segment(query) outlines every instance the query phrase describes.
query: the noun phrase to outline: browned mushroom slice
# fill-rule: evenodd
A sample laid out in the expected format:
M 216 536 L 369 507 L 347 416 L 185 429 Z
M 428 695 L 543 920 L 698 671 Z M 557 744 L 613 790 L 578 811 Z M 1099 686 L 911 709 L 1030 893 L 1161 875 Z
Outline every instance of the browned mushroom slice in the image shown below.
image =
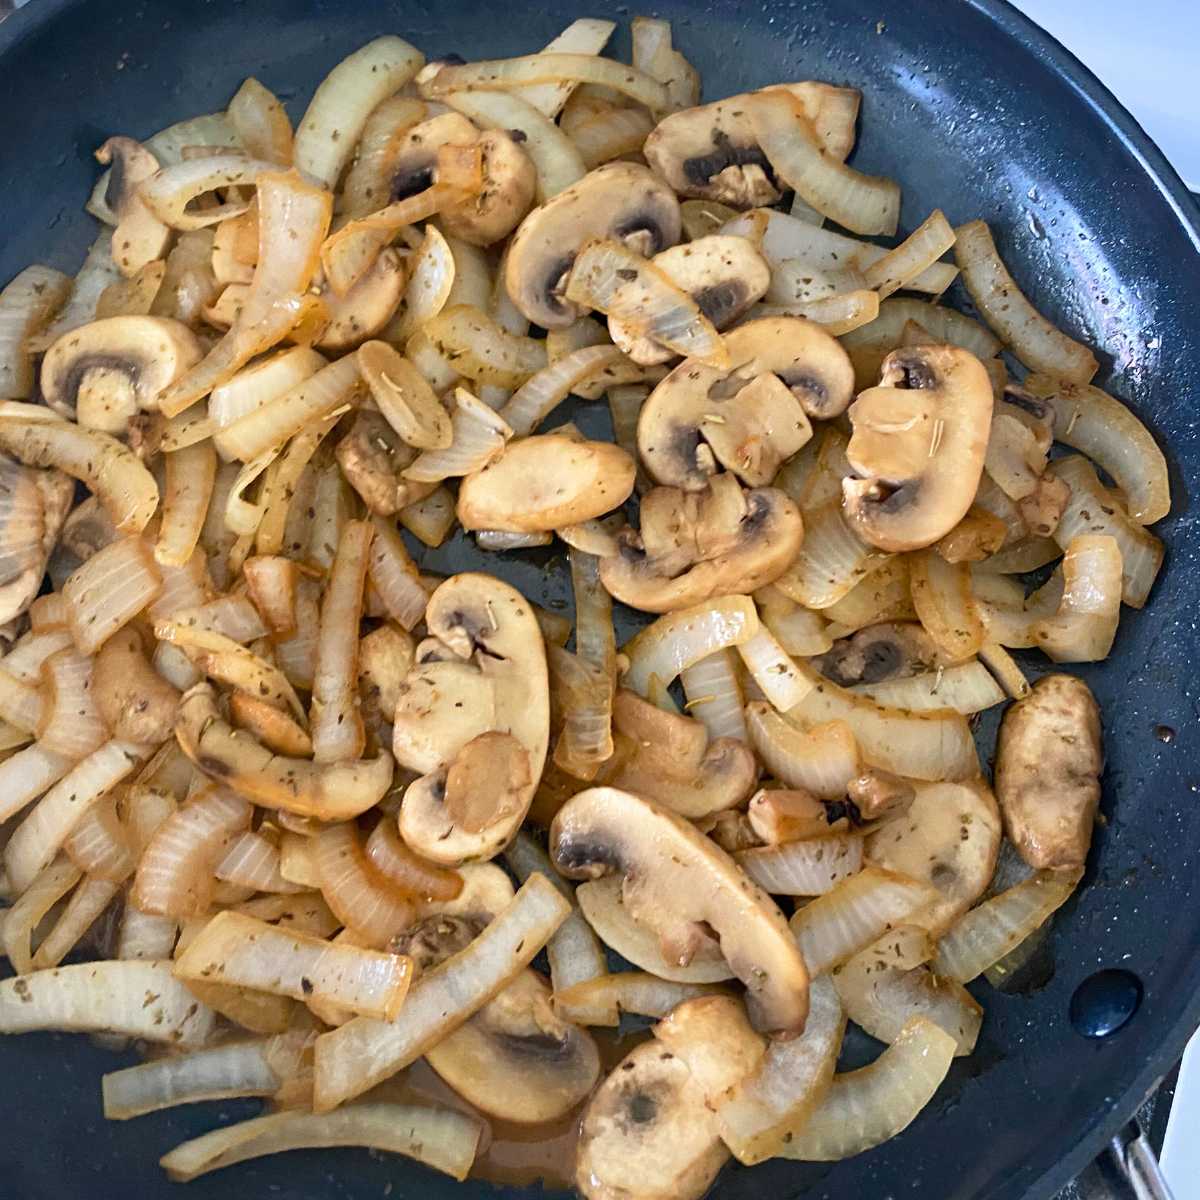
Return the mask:
M 1055 673 L 1039 680 L 1028 697 L 1013 704 L 1006 713 L 997 738 L 995 775 L 996 793 L 1009 837 L 1027 863 L 1036 868 L 1081 867 L 1086 859 L 1100 795 L 1099 776 L 1103 766 L 1099 711 L 1087 684 L 1076 677 Z
M 673 191 L 645 167 L 631 163 L 614 163 L 598 168 L 527 215 L 509 244 L 505 274 L 508 292 L 518 310 L 533 323 L 547 329 L 566 328 L 579 314 L 575 306 L 565 301 L 562 293 L 578 250 L 590 239 L 610 237 L 622 240 L 643 257 L 650 257 L 679 241 L 681 227 L 678 202 Z
M 858 631 L 849 637 L 839 640 L 830 651 L 814 659 L 813 664 L 825 677 L 842 687 L 906 678 L 923 673 L 940 664 L 943 660 L 935 645 L 919 624 L 910 622 L 884 622 Z
M 103 201 L 116 219 L 117 228 L 113 232 L 113 261 L 126 278 L 136 275 L 146 264 L 164 256 L 171 234 L 170 228 L 151 211 L 140 195 L 139 185 L 157 173 L 160 165 L 154 154 L 139 142 L 127 137 L 112 137 L 96 151 L 96 159 L 103 164 L 112 164 Z
M 343 353 L 374 337 L 387 325 L 400 303 L 407 281 L 407 273 L 404 261 L 395 249 L 384 249 L 369 270 L 341 297 L 329 287 L 322 292 L 328 322 L 316 343 L 319 348 L 337 353 Z
M 993 408 L 992 388 L 986 371 L 975 356 L 952 345 L 913 346 L 891 352 L 883 362 L 880 385 L 860 394 L 849 412 L 854 431 L 846 454 L 857 477 L 843 482 L 845 509 L 852 526 L 868 543 L 888 551 L 909 551 L 933 544 L 954 528 L 972 506 L 982 473 Z
M 359 495 L 370 512 L 390 516 L 430 494 L 436 487 L 437 483 L 416 481 L 404 477 L 401 472 L 417 458 L 417 452 L 403 441 L 379 413 L 363 410 L 356 414 L 350 430 L 336 446 L 336 458 L 347 481 Z
M 181 695 L 151 665 L 140 633 L 130 625 L 110 637 L 101 648 L 95 659 L 91 684 L 91 690 L 100 713 L 114 737 L 156 746 L 172 735 Z
M 741 872 L 729 856 L 683 818 L 634 795 L 612 788 L 591 788 L 574 796 L 558 813 L 551 828 L 550 847 L 557 870 L 571 878 L 597 878 L 612 870 L 623 875 L 622 897 L 633 916 L 653 910 L 661 921 L 674 920 L 683 934 L 693 924 L 711 927 L 732 970 L 747 987 L 748 1004 L 755 1027 L 776 1037 L 792 1037 L 802 1031 L 807 1010 L 807 973 L 798 949 L 776 904 Z

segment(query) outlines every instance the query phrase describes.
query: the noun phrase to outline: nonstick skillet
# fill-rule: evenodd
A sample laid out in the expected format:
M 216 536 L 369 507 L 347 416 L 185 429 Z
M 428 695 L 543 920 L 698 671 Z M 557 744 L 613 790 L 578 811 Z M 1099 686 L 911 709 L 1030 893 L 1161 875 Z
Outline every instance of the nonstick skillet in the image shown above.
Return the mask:
M 988 219 L 1022 286 L 1054 321 L 1104 352 L 1100 382 L 1128 401 L 1157 434 L 1171 463 L 1174 511 L 1155 531 L 1167 543 L 1168 560 L 1146 610 L 1125 617 L 1111 658 L 1084 672 L 1102 703 L 1108 759 L 1102 813 L 1084 883 L 1056 920 L 1038 985 L 1008 994 L 976 985 L 987 1014 L 977 1053 L 957 1062 L 933 1104 L 903 1136 L 855 1160 L 820 1167 L 781 1162 L 724 1171 L 713 1191 L 718 1200 L 924 1197 L 928 1200 L 1041 1200 L 1079 1173 L 1175 1062 L 1200 1018 L 1200 861 L 1200 547 L 1195 536 L 1200 352 L 1200 233 L 1192 200 L 1145 134 L 1078 62 L 1001 0 L 832 0 L 659 2 L 654 12 L 673 21 L 677 43 L 700 70 L 707 99 L 786 79 L 818 78 L 862 88 L 864 120 L 854 166 L 903 181 L 903 233 L 939 204 L 953 221 Z M 96 173 L 90 152 L 111 132 L 143 136 L 175 120 L 224 106 L 244 76 L 255 74 L 300 113 L 312 88 L 341 56 L 382 32 L 399 33 L 429 53 L 495 57 L 529 52 L 578 15 L 629 17 L 630 9 L 571 0 L 552 6 L 450 0 L 36 0 L 0 25 L 0 281 L 35 259 L 74 272 L 94 232 L 81 207 Z M 182 1194 L 160 1174 L 155 1159 L 182 1139 L 256 1111 L 252 1102 L 205 1105 L 111 1125 L 100 1116 L 99 1075 L 126 1063 L 78 1038 L 38 1035 L 0 1043 L 0 1197 L 4 1200 L 149 1200 Z M 348 1150 L 260 1160 L 186 1185 L 190 1200 L 237 1196 L 260 1200 L 460 1200 L 530 1194 L 479 1182 L 459 1185 L 411 1163 Z M 536 559 L 498 570 L 542 601 L 567 597 L 564 575 Z M 429 560 L 431 570 L 462 570 L 480 560 L 458 540 Z

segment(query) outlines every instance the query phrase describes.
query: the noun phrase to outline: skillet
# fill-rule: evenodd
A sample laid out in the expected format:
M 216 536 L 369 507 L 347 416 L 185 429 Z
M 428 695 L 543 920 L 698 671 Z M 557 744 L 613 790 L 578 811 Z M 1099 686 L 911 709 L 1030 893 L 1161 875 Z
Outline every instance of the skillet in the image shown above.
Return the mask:
M 846 1164 L 727 1168 L 713 1190 L 718 1200 L 926 1197 L 930 1200 L 1042 1200 L 1079 1173 L 1175 1062 L 1200 1018 L 1200 907 L 1194 902 L 1200 842 L 1200 569 L 1193 490 L 1200 451 L 1195 416 L 1200 355 L 1200 239 L 1196 211 L 1183 186 L 1137 125 L 1077 61 L 1001 0 L 762 0 L 751 7 L 735 0 L 659 0 L 654 13 L 672 19 L 678 46 L 699 67 L 708 99 L 787 79 L 818 78 L 864 89 L 862 135 L 853 165 L 898 178 L 904 185 L 903 235 L 938 204 L 953 222 L 987 218 L 1019 281 L 1049 317 L 1102 352 L 1100 383 L 1133 405 L 1163 442 L 1172 470 L 1173 513 L 1155 529 L 1168 548 L 1167 564 L 1144 613 L 1126 615 L 1111 659 L 1083 672 L 1102 704 L 1108 760 L 1101 814 L 1084 884 L 1055 921 L 1040 987 L 1006 994 L 973 984 L 988 1013 L 977 1052 L 956 1064 L 933 1104 L 901 1138 Z M 35 0 L 0 26 L 0 281 L 35 259 L 73 273 L 94 233 L 82 206 L 95 175 L 90 151 L 112 132 L 142 137 L 177 119 L 223 107 L 244 76 L 255 73 L 300 115 L 312 88 L 339 58 L 380 32 L 400 33 L 432 56 L 456 50 L 467 58 L 527 53 L 581 14 L 626 20 L 636 9 L 572 0 L 551 6 L 395 0 Z M 477 1182 L 461 1186 L 411 1163 L 340 1150 L 267 1159 L 199 1180 L 180 1192 L 162 1176 L 154 1160 L 182 1139 L 258 1111 L 254 1102 L 205 1105 L 111 1125 L 99 1113 L 99 1075 L 129 1062 L 76 1038 L 39 1035 L 0 1044 L 0 1198 L 8 1200 L 212 1199 L 234 1195 L 275 1200 L 463 1200 L 531 1194 Z M 1142 998 L 1133 1017 L 1109 1038 L 1085 1038 L 1076 1029 L 1101 1018 L 1091 977 L 1115 968 Z M 535 556 L 499 571 L 544 604 L 566 599 L 563 572 Z M 461 539 L 426 561 L 432 570 L 465 569 L 481 560 Z M 855 1066 L 873 1052 L 852 1044 L 844 1061 Z

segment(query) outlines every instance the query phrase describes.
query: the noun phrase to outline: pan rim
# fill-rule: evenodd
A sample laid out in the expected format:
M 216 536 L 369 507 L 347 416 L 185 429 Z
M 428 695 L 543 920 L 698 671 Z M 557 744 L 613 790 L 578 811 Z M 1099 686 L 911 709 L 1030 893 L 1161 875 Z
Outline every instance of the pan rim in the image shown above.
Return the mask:
M 1200 204 L 1148 133 L 1095 74 L 1059 41 L 1007 0 L 967 0 L 967 5 L 981 15 L 1044 70 L 1066 82 L 1121 148 L 1130 154 L 1154 186 L 1174 219 L 1200 255 Z M 1022 1190 L 1026 1200 L 1044 1200 L 1071 1182 L 1095 1158 L 1182 1056 L 1185 1046 L 1200 1025 L 1200 991 L 1180 1009 L 1132 1081 L 1088 1116 L 1079 1141 L 1071 1149 L 1052 1148 L 1053 1160 L 1048 1163 L 1037 1142 L 1029 1148 L 1039 1159 L 1036 1179 Z M 0 61 L 44 27 L 85 0 L 32 0 L 0 21 Z M 1001 1200 L 1010 1194 L 1000 1179 L 977 1200 Z

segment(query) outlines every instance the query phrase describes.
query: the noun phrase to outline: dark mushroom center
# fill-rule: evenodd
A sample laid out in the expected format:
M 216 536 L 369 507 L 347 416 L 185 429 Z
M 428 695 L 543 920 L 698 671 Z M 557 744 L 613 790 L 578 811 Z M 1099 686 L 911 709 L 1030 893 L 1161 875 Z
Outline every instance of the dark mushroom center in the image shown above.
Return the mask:
M 561 832 L 552 851 L 556 865 L 565 871 L 586 871 L 593 877 L 600 877 L 610 869 L 620 871 L 622 866 L 622 859 L 619 847 L 607 841 L 591 840 L 583 834 L 568 830 Z
M 431 157 L 430 161 L 413 163 L 406 166 L 393 176 L 389 194 L 390 200 L 393 202 L 408 198 L 421 192 L 432 186 L 435 166 L 435 162 Z
M 140 374 L 140 364 L 132 358 L 98 352 L 79 356 L 73 361 L 63 382 L 62 391 L 71 403 L 75 402 L 79 391 L 85 380 L 93 372 L 98 375 L 102 372 L 123 375 L 132 387 L 136 388 Z
M 745 285 L 739 280 L 728 280 L 703 289 L 692 297 L 701 311 L 713 324 L 719 328 L 732 319 L 743 307 L 745 295 Z
M 736 145 L 725 131 L 714 128 L 712 135 L 713 150 L 709 153 L 688 158 L 683 162 L 683 173 L 690 184 L 697 186 L 706 186 L 723 171 L 730 167 L 756 166 L 762 169 L 769 182 L 778 190 L 774 173 L 770 163 L 758 144 Z
M 657 1114 L 658 1106 L 654 1098 L 640 1091 L 629 1096 L 628 1111 L 630 1120 L 636 1124 L 647 1124 L 653 1122 Z

